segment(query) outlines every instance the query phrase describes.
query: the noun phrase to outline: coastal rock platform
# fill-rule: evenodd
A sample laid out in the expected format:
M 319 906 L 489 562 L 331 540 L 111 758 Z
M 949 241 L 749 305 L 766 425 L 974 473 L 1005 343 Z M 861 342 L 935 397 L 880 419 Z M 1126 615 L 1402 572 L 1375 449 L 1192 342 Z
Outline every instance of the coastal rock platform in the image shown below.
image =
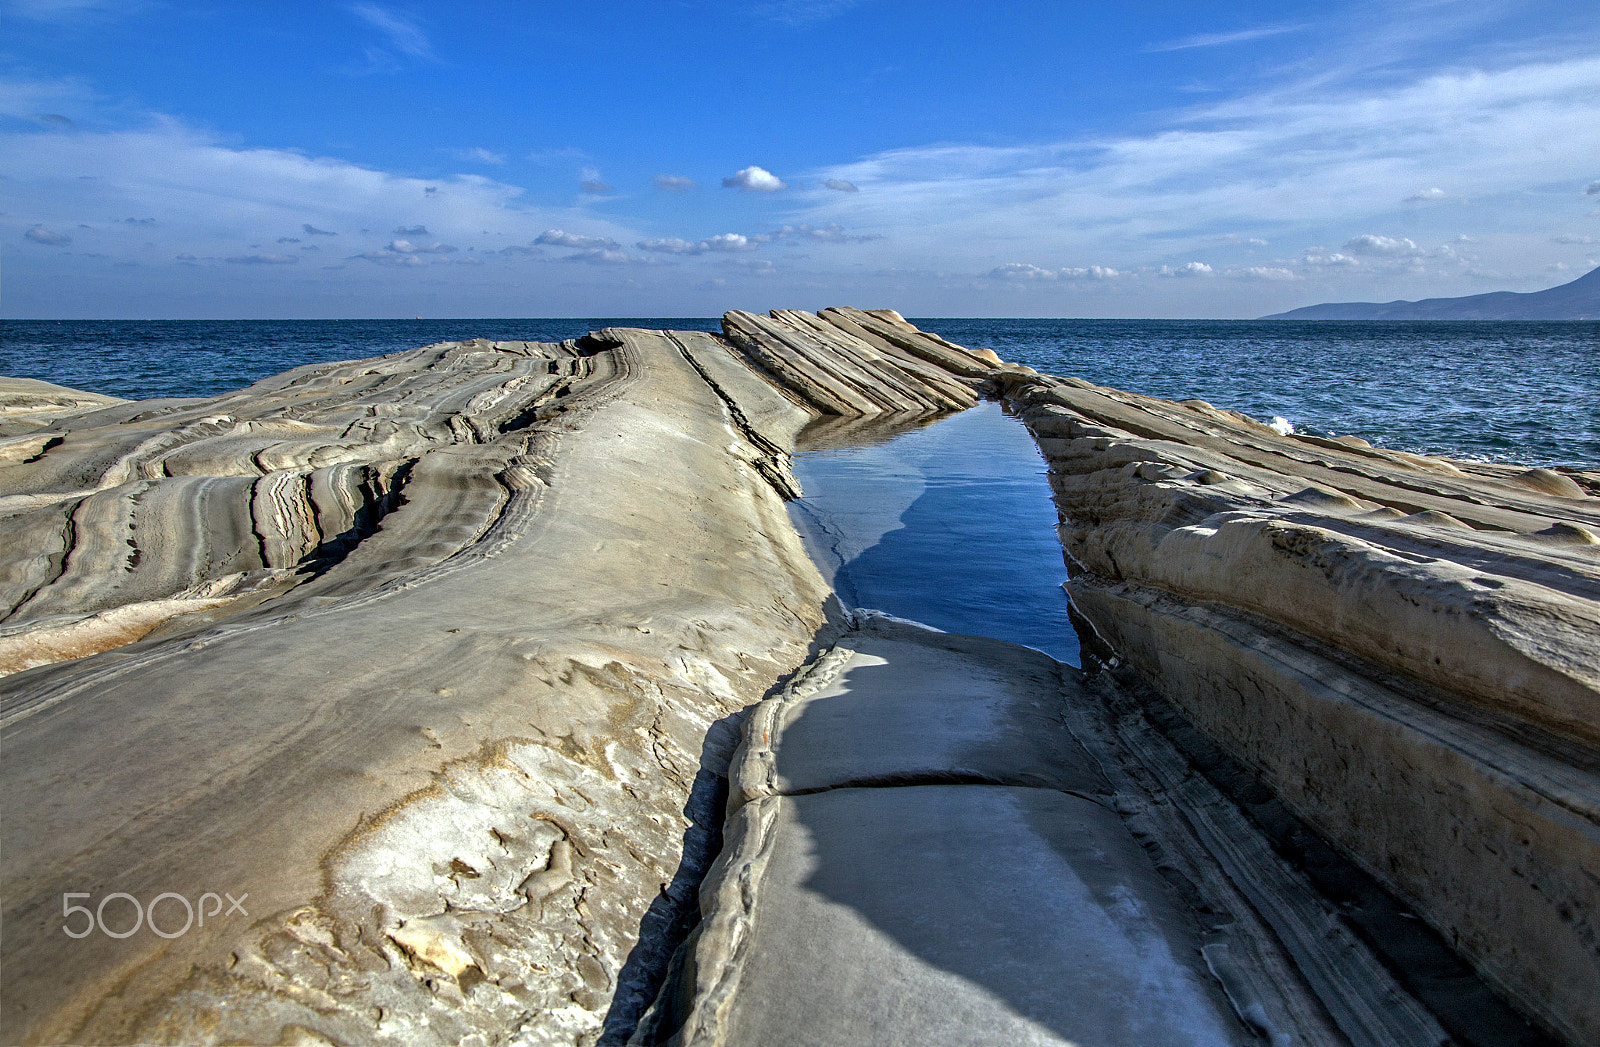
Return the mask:
M 1007 374 L 1004 395 L 1032 430 L 1047 460 L 1069 569 L 1068 592 L 1108 667 L 1175 704 L 1189 722 L 1255 773 L 1290 809 L 1400 897 L 1527 1012 L 1570 1043 L 1600 1042 L 1600 491 L 1600 474 L 1441 459 L 1377 448 L 1360 439 L 1290 435 L 1201 401 L 1165 402 L 1072 379 Z
M 701 891 L 704 919 L 691 941 L 682 971 L 633 1042 L 696 1045 L 952 1044 L 961 1045 L 1439 1044 L 1450 1038 L 1427 1008 L 1404 989 L 1301 876 L 1272 858 L 1271 844 L 1158 733 L 1135 717 L 1118 718 L 1090 680 L 1039 652 L 988 638 L 954 636 L 866 611 L 806 672 L 752 711 L 732 765 L 727 844 Z
M 0 486 L 4 765 L 5 1042 L 460 1042 L 475 1035 L 533 1043 L 593 1042 L 609 1016 L 627 1025 L 654 993 L 642 932 L 691 910 L 694 863 L 720 830 L 714 790 L 734 734 L 726 722 L 799 664 L 828 624 L 828 593 L 784 513 L 792 435 L 815 416 L 741 363 L 724 341 L 705 334 L 617 330 L 562 344 L 456 342 L 370 360 L 303 367 L 220 398 L 131 402 L 12 382 Z M 64 934 L 64 904 L 96 914 L 84 938 Z M 212 911 L 226 894 L 240 909 Z
M 1599 990 L 1597 475 L 1431 460 L 1344 442 L 1291 437 L 1201 403 L 1170 404 L 1045 375 L 919 330 L 888 309 L 726 314 L 723 335 L 612 328 L 564 343 L 466 341 L 293 370 L 220 397 L 129 402 L 25 380 L 0 379 L 0 916 L 0 1035 L 7 1044 L 1299 1043 L 1416 1045 L 1548 1043 L 1459 959 L 1567 1043 L 1595 1042 Z M 1000 640 L 949 635 L 841 605 L 806 555 L 783 506 L 799 492 L 788 459 L 802 429 L 823 441 L 921 423 L 1000 395 L 1027 421 L 1049 461 L 1074 605 L 1101 660 L 1086 673 Z

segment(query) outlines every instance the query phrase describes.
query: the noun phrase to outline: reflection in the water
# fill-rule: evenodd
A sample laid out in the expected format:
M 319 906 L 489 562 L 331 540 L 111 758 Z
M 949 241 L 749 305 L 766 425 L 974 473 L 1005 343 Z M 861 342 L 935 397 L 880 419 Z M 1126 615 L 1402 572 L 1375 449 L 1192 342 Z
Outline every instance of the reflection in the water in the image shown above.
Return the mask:
M 1066 576 L 1043 461 L 1021 422 L 1005 415 L 999 404 L 987 402 L 929 425 L 926 418 L 896 427 L 826 427 L 804 435 L 793 465 L 805 497 L 790 504 L 790 512 L 820 569 L 847 604 L 873 608 L 949 631 L 989 636 L 1034 647 L 1062 661 L 1079 664 L 1079 645 L 1068 615 L 1068 599 L 1060 587 Z

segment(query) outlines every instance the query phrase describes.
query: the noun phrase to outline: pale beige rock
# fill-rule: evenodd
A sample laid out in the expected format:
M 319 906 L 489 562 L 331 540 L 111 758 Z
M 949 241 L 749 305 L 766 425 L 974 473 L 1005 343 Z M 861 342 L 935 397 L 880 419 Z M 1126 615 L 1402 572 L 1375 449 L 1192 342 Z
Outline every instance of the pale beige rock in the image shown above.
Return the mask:
M 787 403 L 709 335 L 617 330 L 565 345 L 452 343 L 376 359 L 304 368 L 212 400 L 103 405 L 52 422 L 48 447 L 2 470 L 6 633 L 0 640 L 12 669 L 52 658 L 78 659 L 19 671 L 3 682 L 4 1025 L 7 1042 L 459 1042 L 474 1035 L 533 1043 L 593 1043 L 619 984 L 645 913 L 678 867 L 695 776 L 721 770 L 707 728 L 760 697 L 825 627 L 827 593 L 781 507 L 789 440 L 811 414 Z M 208 919 L 175 938 L 63 934 L 63 893 L 128 894 L 146 906 L 165 892 L 201 906 Z M 211 914 L 206 892 L 244 898 L 242 914 Z M 182 903 L 168 899 L 159 912 L 165 928 L 182 921 Z M 113 900 L 106 921 L 133 920 L 130 902 Z
M 1067 379 L 1006 374 L 997 379 L 1034 433 L 1049 463 L 1074 604 L 1109 649 L 1271 786 L 1295 811 L 1409 902 L 1522 1007 L 1571 1043 L 1600 1042 L 1600 554 L 1584 538 L 1600 526 L 1600 476 L 1439 459 L 1385 450 L 1359 440 L 1283 436 L 1253 420 L 1194 400 L 1179 405 Z
M 1427 1009 L 1402 988 L 1305 880 L 1273 857 L 1270 844 L 1156 733 L 1111 716 L 1078 673 L 1036 651 L 985 638 L 949 635 L 868 613 L 787 687 L 752 710 L 732 766 L 728 843 L 702 890 L 703 922 L 691 941 L 680 982 L 668 990 L 634 1042 L 705 1047 L 855 1044 L 1378 1044 L 1433 1047 L 1449 1038 Z

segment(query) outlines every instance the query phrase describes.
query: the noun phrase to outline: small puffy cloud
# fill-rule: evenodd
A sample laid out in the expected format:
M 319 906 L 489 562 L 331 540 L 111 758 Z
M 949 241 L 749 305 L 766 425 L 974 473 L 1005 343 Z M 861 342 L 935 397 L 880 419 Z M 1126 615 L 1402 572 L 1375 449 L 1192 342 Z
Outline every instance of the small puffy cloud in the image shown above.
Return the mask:
M 300 260 L 299 256 L 267 253 L 254 253 L 247 255 L 224 258 L 227 263 L 246 265 L 274 265 L 297 264 Z
M 437 242 L 427 245 L 416 244 L 406 239 L 395 239 L 385 249 L 396 253 L 411 254 L 439 254 L 454 253 L 459 249 L 454 246 Z
M 157 222 L 152 218 L 142 218 L 128 217 L 122 220 L 126 224 L 144 226 L 153 226 Z
M 353 260 L 364 260 L 380 265 L 413 267 L 429 264 L 423 256 L 453 254 L 459 250 L 455 246 L 437 242 L 425 245 L 414 243 L 405 239 L 395 239 L 379 251 L 364 252 L 350 256 Z M 440 263 L 446 259 L 437 259 Z
M 832 243 L 858 243 L 882 239 L 881 234 L 848 234 L 839 223 L 828 223 L 824 226 L 816 227 L 806 224 L 795 226 L 785 226 L 773 235 L 775 239 L 787 237 L 800 237 Z
M 843 192 L 852 193 L 859 192 L 858 187 L 853 183 L 846 180 L 829 178 L 822 181 L 822 186 L 828 189 Z
M 691 179 L 684 176 L 657 174 L 653 179 L 653 184 L 658 189 L 671 192 L 681 192 L 696 188 L 696 183 Z
M 70 235 L 49 230 L 41 224 L 32 226 L 23 234 L 27 239 L 37 243 L 49 246 L 65 246 L 71 243 L 72 239 Z
M 568 233 L 559 229 L 551 229 L 543 232 L 533 242 L 534 244 L 573 248 L 581 250 L 593 250 L 616 251 L 621 247 L 617 242 L 607 237 L 587 236 Z
M 418 254 L 394 252 L 386 249 L 381 251 L 363 252 L 349 257 L 353 260 L 365 260 L 377 265 L 417 267 L 427 264 L 425 260 Z
M 1405 198 L 1404 202 L 1423 202 L 1449 199 L 1450 195 L 1440 188 L 1434 187 L 1419 191 Z
M 431 235 L 424 225 L 419 224 L 414 226 L 404 227 L 398 227 L 393 230 L 393 235 L 400 237 L 419 237 Z
M 1349 255 L 1335 252 L 1328 252 L 1322 247 L 1313 247 L 1306 252 L 1300 260 L 1303 265 L 1314 267 L 1345 267 L 1356 266 L 1360 264 L 1359 260 Z
M 683 255 L 697 255 L 712 252 L 741 252 L 755 249 L 758 241 L 742 234 L 724 233 L 695 242 L 677 238 L 653 239 L 641 240 L 636 245 L 639 249 L 652 252 Z
M 992 269 L 988 275 L 992 278 L 1020 282 L 1059 279 L 1059 271 L 1046 269 L 1028 263 L 1011 263 Z
M 773 192 L 787 188 L 787 184 L 768 171 L 758 166 L 753 165 L 738 171 L 733 175 L 722 179 L 722 187 L 727 188 L 734 188 L 746 191 Z
M 1160 276 L 1175 277 L 1189 277 L 1210 276 L 1214 274 L 1214 268 L 1207 264 L 1197 261 L 1191 261 L 1177 267 L 1162 266 L 1158 272 Z
M 1266 281 L 1291 281 L 1299 279 L 1292 270 L 1282 267 L 1255 266 L 1229 270 L 1228 275 L 1244 279 Z
M 1415 242 L 1407 238 L 1394 238 L 1371 234 L 1364 234 L 1347 241 L 1343 246 L 1344 250 L 1360 255 L 1391 257 L 1401 257 L 1419 254 L 1420 250 Z
M 314 226 L 309 223 L 302 223 L 302 230 L 306 235 L 315 236 L 338 236 L 337 232 L 321 229 Z
M 993 269 L 988 273 L 989 278 L 1018 282 L 1073 280 L 1109 280 L 1125 275 L 1120 271 L 1106 266 L 1066 267 L 1058 269 L 1048 269 L 1025 263 L 1011 263 Z

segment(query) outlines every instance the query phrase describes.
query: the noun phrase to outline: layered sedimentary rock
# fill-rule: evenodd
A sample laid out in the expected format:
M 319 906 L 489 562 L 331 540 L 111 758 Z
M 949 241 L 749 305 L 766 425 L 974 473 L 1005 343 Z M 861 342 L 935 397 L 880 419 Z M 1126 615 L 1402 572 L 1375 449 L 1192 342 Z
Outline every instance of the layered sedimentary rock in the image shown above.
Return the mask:
M 715 785 L 735 736 L 730 719 L 798 665 L 828 625 L 828 592 L 790 526 L 781 501 L 795 491 L 785 463 L 795 432 L 816 414 L 783 393 L 804 371 L 751 371 L 725 341 L 707 334 L 617 330 L 562 344 L 460 342 L 374 359 L 304 367 L 214 399 L 124 402 L 35 383 L 9 382 L 0 474 L 0 560 L 4 826 L 4 1042 L 575 1043 L 627 1028 L 652 994 L 672 925 L 693 905 L 693 884 L 720 829 Z M 939 389 L 967 389 L 967 375 L 936 374 L 923 372 Z
M 699 899 L 705 917 L 635 1042 L 948 1042 L 1286 1042 L 1434 1046 L 1463 1027 L 1438 1018 L 1371 933 L 1282 850 L 1299 828 L 1244 772 L 1133 689 L 989 639 L 952 637 L 840 608 L 802 549 L 781 503 L 797 492 L 786 458 L 801 427 L 837 443 L 882 423 L 913 425 L 1001 390 L 1025 413 L 1051 463 L 1076 604 L 1114 650 L 1304 817 L 1406 899 L 1515 998 L 1573 1043 L 1590 1040 L 1595 937 L 1594 476 L 1432 462 L 1346 443 L 1286 440 L 1240 416 L 1053 380 L 917 330 L 890 310 L 726 316 L 725 335 L 611 329 L 567 344 L 459 341 L 376 359 L 303 367 L 220 398 L 127 402 L 33 382 L 0 381 L 0 874 L 4 881 L 0 1029 L 6 1043 L 622 1043 L 650 1001 Z M 1471 1043 L 1530 1043 L 1513 1019 Z
M 1048 459 L 1074 604 L 1103 642 L 1105 659 L 1130 669 L 1266 782 L 1289 807 L 1408 902 L 1521 1007 L 1571 1043 L 1600 1042 L 1600 543 L 1600 474 L 1429 458 L 1376 448 L 1358 439 L 1287 435 L 1197 400 L 1174 404 L 1065 379 L 1010 373 L 999 378 Z
M 867 613 L 800 676 L 753 710 L 732 763 L 727 845 L 702 890 L 703 919 L 679 973 L 633 1042 L 701 1047 L 788 1047 L 837 1043 L 1105 1045 L 1385 1044 L 1436 1047 L 1450 1036 L 1297 872 L 1277 861 L 1264 834 L 1138 716 L 1115 716 L 1094 681 L 1036 651 L 987 638 L 951 635 Z

